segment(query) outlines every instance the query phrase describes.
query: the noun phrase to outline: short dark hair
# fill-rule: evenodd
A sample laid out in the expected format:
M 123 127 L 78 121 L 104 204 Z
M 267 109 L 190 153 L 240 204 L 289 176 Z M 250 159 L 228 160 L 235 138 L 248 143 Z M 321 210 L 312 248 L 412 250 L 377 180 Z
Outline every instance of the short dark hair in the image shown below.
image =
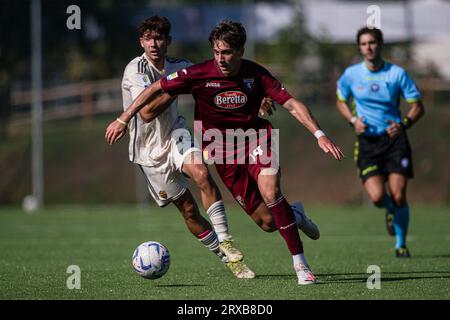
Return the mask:
M 242 48 L 245 44 L 246 40 L 246 31 L 242 24 L 238 22 L 234 22 L 230 20 L 223 20 L 212 30 L 209 37 L 209 41 L 213 47 L 215 41 L 223 41 L 230 45 L 230 47 L 234 49 L 238 49 Z
M 369 34 L 373 35 L 378 42 L 378 43 L 383 44 L 384 42 L 383 38 L 383 34 L 381 30 L 376 28 L 362 27 L 364 28 L 359 29 L 356 36 L 356 41 L 359 46 L 360 42 L 360 37 L 364 34 Z
M 139 33 L 141 38 L 148 31 L 154 31 L 159 33 L 162 35 L 170 36 L 171 26 L 171 24 L 169 20 L 165 17 L 161 16 L 151 16 L 153 17 L 148 18 L 141 22 L 141 23 L 138 28 Z

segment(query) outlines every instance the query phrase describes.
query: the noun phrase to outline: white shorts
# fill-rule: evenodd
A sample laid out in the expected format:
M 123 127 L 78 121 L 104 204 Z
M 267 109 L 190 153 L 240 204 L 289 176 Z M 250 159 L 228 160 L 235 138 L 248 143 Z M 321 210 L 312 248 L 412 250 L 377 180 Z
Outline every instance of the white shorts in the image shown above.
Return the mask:
M 192 147 L 190 135 L 182 135 L 176 139 L 172 137 L 170 142 L 171 146 L 168 155 L 158 165 L 150 167 L 146 166 L 138 165 L 146 178 L 149 191 L 151 195 L 159 206 L 162 207 L 179 198 L 187 190 L 187 181 L 186 176 L 182 173 L 182 168 L 185 158 L 193 152 L 199 152 L 201 157 L 201 153 L 200 148 Z

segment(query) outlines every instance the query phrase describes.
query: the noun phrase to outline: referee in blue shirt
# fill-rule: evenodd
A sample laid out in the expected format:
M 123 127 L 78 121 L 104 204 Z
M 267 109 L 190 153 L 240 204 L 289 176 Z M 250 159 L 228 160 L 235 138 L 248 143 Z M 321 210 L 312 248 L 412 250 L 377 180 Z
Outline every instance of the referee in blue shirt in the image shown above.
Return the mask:
M 406 197 L 408 179 L 413 177 L 411 150 L 406 131 L 424 115 L 424 109 L 420 93 L 414 82 L 404 70 L 398 66 L 383 60 L 381 53 L 383 45 L 383 35 L 380 29 L 364 27 L 357 32 L 356 40 L 364 61 L 348 67 L 337 82 L 337 108 L 340 113 L 354 129 L 357 136 L 357 141 L 355 145 L 355 159 L 360 177 L 371 201 L 378 207 L 386 209 L 386 226 L 389 234 L 397 236 L 396 247 L 396 257 L 411 257 L 406 245 L 406 240 L 409 218 L 409 208 Z M 406 100 L 410 107 L 408 113 L 403 118 L 399 109 L 400 95 Z

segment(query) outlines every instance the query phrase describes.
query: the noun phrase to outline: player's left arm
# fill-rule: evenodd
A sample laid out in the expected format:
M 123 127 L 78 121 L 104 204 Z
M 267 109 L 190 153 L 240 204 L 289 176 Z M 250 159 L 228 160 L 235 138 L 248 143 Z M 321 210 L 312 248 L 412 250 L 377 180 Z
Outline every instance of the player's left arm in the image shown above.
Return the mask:
M 307 106 L 298 100 L 294 98 L 289 98 L 283 105 L 291 114 L 294 117 L 314 135 L 317 139 L 319 147 L 326 153 L 331 153 L 334 158 L 338 160 L 342 160 L 344 158 L 344 154 L 338 146 L 325 135 L 321 129 L 319 124 Z
M 396 136 L 403 130 L 409 129 L 412 125 L 418 121 L 424 114 L 425 110 L 421 97 L 420 93 L 417 87 L 414 82 L 404 70 L 401 70 L 399 78 L 399 83 L 402 95 L 406 100 L 410 108 L 409 109 L 407 114 L 401 121 L 401 123 L 397 123 L 389 120 L 390 125 L 387 129 L 387 133 L 391 138 Z
M 405 128 L 408 128 L 418 121 L 421 117 L 422 118 L 425 113 L 425 108 L 421 99 L 417 101 L 411 102 L 409 104 L 410 108 L 406 116 L 403 120 L 402 123 Z
M 401 121 L 401 123 L 399 123 L 389 120 L 390 125 L 386 130 L 389 136 L 392 138 L 399 134 L 402 130 L 406 130 L 410 128 L 414 124 L 425 114 L 425 109 L 422 100 L 418 100 L 413 102 L 409 102 L 408 104 L 410 108 L 407 114 Z

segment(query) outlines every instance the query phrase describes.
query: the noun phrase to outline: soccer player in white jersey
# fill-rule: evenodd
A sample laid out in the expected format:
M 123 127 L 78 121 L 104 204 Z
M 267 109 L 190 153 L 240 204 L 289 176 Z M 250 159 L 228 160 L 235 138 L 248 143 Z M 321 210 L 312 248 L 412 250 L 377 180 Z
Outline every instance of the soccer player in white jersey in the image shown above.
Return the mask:
M 139 167 L 146 178 L 149 191 L 158 205 L 162 207 L 172 202 L 182 214 L 189 230 L 211 251 L 220 257 L 237 278 L 252 278 L 256 275 L 243 261 L 243 254 L 233 246 L 232 238 L 228 231 L 227 219 L 224 206 L 220 192 L 205 166 L 202 162 L 200 150 L 192 146 L 189 132 L 187 131 L 184 118 L 178 115 L 177 102 L 175 97 L 168 109 L 160 113 L 154 121 L 149 122 L 139 114 L 129 121 L 128 126 L 130 136 L 129 149 L 129 159 Z M 168 47 L 171 42 L 170 30 L 172 26 L 166 17 L 154 16 L 143 21 L 139 27 L 140 43 L 145 52 L 131 61 L 126 67 L 122 82 L 123 108 L 128 107 L 137 96 L 147 87 L 164 76 L 191 65 L 189 61 L 182 59 L 173 59 L 166 56 Z M 192 179 L 200 189 L 202 202 L 214 227 L 214 231 L 209 223 L 199 212 L 198 206 L 187 186 L 185 175 Z
M 214 59 L 180 70 L 154 83 L 141 93 L 119 118 L 108 126 L 105 139 L 112 144 L 123 136 L 125 127 L 121 122 L 127 122 L 138 113 L 143 112 L 152 117 L 168 106 L 163 102 L 168 101 L 179 94 L 192 94 L 196 103 L 194 118 L 202 122 L 201 133 L 205 135 L 210 128 L 227 137 L 230 129 L 239 129 L 242 133 L 242 128 L 258 134 L 258 147 L 250 142 L 236 143 L 235 138 L 231 143 L 219 141 L 214 157 L 218 152 L 220 158 L 214 163 L 220 177 L 237 201 L 249 216 L 265 231 L 278 230 L 285 242 L 293 260 L 293 265 L 300 285 L 314 284 L 316 280 L 305 257 L 301 240 L 297 229 L 298 225 L 295 212 L 281 193 L 279 163 L 277 159 L 269 159 L 272 148 L 273 127 L 268 121 L 258 117 L 261 101 L 268 96 L 283 106 L 316 137 L 318 145 L 325 153 L 330 153 L 336 160 L 341 160 L 343 155 L 339 148 L 321 131 L 319 125 L 306 106 L 291 96 L 278 80 L 273 77 L 265 68 L 251 61 L 242 58 L 246 39 L 246 29 L 238 22 L 225 20 L 212 30 L 209 38 L 213 51 Z M 242 151 L 250 161 L 239 162 L 234 156 Z M 203 143 L 202 147 L 206 158 L 210 155 L 207 144 Z M 269 224 L 267 229 L 260 219 L 264 219 Z M 257 159 L 252 161 L 250 155 Z

